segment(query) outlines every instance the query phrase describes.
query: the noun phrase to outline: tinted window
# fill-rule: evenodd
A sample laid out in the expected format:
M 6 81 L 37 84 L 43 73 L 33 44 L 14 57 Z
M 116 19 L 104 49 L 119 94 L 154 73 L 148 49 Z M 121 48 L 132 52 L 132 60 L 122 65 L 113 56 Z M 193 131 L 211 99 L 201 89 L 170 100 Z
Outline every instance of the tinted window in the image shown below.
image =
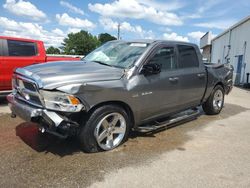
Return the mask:
M 150 61 L 150 62 L 155 63 L 161 64 L 162 65 L 162 69 L 165 70 L 174 69 L 176 68 L 176 64 L 174 56 L 174 47 L 162 47 L 164 48 L 160 48 L 155 54 Z
M 9 56 L 35 56 L 37 54 L 36 45 L 36 44 L 31 42 L 17 41 L 13 40 L 9 40 L 7 41 L 8 45 L 8 52 Z
M 195 47 L 190 46 L 180 45 L 178 45 L 179 57 L 179 67 L 181 68 L 198 67 L 199 65 L 199 64 L 196 52 L 194 48 Z

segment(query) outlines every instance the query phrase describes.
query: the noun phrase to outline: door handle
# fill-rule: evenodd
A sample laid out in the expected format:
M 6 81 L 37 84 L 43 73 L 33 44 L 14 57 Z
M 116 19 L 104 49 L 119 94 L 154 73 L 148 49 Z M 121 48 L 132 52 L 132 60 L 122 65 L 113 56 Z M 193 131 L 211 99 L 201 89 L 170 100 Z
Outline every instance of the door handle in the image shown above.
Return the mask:
M 170 77 L 169 80 L 171 82 L 175 82 L 179 80 L 179 78 L 177 77 Z
M 200 78 L 206 77 L 205 76 L 205 74 L 203 73 L 199 73 L 196 75 Z

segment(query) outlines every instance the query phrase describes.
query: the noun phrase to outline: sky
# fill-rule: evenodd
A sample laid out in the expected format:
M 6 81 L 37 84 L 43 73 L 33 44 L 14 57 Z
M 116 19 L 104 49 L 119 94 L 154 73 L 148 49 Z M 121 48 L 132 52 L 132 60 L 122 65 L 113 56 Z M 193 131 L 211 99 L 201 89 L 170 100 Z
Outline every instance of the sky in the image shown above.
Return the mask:
M 146 38 L 147 39 L 158 39 L 175 40 L 199 43 L 199 39 L 208 31 L 212 31 L 213 36 L 220 34 L 226 29 L 245 17 L 250 16 L 250 0 L 191 0 L 187 1 L 175 0 L 95 0 L 93 1 L 87 0 L 0 0 L 0 35 L 22 37 L 43 40 L 46 46 L 52 46 L 59 47 L 68 33 L 74 33 L 81 30 L 85 30 L 96 36 L 101 33 L 109 33 L 117 37 L 117 25 L 121 24 L 121 38 L 125 40 Z

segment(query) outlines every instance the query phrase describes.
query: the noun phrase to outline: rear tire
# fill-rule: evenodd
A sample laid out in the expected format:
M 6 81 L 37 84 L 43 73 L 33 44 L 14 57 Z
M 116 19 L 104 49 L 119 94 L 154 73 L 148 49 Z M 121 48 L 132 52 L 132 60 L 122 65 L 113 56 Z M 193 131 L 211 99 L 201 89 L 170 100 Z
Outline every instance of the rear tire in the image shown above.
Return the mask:
M 219 85 L 216 85 L 211 94 L 207 100 L 202 106 L 205 113 L 209 115 L 214 115 L 219 114 L 223 107 L 224 103 L 224 95 L 225 93 L 223 87 Z
M 117 147 L 123 143 L 127 140 L 130 129 L 131 123 L 130 119 L 124 109 L 116 105 L 107 105 L 96 109 L 95 111 L 91 113 L 88 119 L 83 123 L 82 127 L 78 136 L 82 150 L 88 153 L 92 153 L 102 151 L 106 151 L 111 150 Z

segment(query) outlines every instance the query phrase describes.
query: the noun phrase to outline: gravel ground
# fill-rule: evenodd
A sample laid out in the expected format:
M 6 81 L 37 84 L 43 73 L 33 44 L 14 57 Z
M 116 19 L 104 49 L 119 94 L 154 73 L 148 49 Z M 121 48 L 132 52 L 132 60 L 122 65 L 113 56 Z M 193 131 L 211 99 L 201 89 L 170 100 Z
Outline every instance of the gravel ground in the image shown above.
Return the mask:
M 245 90 L 234 88 L 232 93 L 226 97 L 226 102 L 223 110 L 219 116 L 211 116 L 201 115 L 195 120 L 185 123 L 180 124 L 172 128 L 152 134 L 144 134 L 132 133 L 128 142 L 113 151 L 94 154 L 88 154 L 81 152 L 78 145 L 75 140 L 61 140 L 48 135 L 40 135 L 35 124 L 25 123 L 19 118 L 11 119 L 6 103 L 0 105 L 0 187 L 118 187 L 214 187 L 250 187 L 250 118 L 250 92 Z

